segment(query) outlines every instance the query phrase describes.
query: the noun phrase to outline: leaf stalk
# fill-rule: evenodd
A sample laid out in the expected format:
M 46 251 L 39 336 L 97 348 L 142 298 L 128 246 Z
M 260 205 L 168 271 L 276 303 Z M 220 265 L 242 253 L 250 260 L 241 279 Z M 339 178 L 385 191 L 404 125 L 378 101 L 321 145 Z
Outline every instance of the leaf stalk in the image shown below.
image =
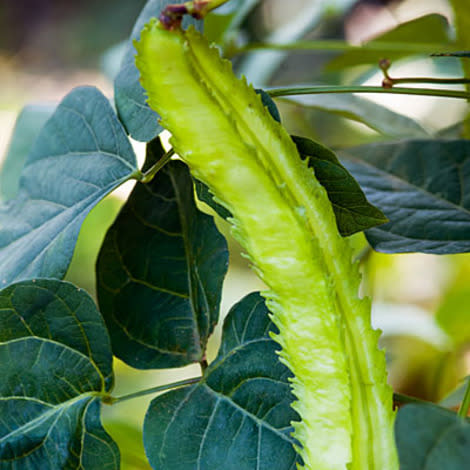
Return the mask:
M 103 403 L 110 405 L 136 398 L 148 395 L 181 387 L 198 383 L 203 378 L 201 377 L 192 378 L 183 380 L 146 389 L 118 397 L 107 396 L 102 399 Z
M 300 87 L 278 88 L 274 88 L 266 91 L 271 97 L 275 97 L 310 94 L 323 94 L 346 93 L 383 93 L 426 96 L 452 98 L 470 100 L 470 93 L 462 91 L 439 89 L 417 88 L 388 88 L 373 86 L 313 86 L 311 87 Z
M 464 419 L 467 417 L 470 410 L 470 376 L 467 380 L 467 383 L 463 399 L 459 408 L 458 412 L 458 416 Z
M 383 73 L 384 77 L 382 84 L 383 88 L 392 88 L 395 84 L 414 83 L 418 83 L 441 84 L 449 85 L 468 84 L 470 83 L 470 79 L 464 77 L 452 78 L 430 77 L 407 77 L 395 78 L 390 76 L 388 72 L 390 67 L 391 63 L 388 59 L 384 59 L 379 62 L 379 66 Z
M 150 183 L 158 172 L 170 161 L 172 157 L 175 153 L 173 149 L 171 149 L 163 155 L 151 168 L 141 175 L 139 181 L 145 184 Z
M 336 40 L 316 40 L 314 41 L 296 41 L 285 44 L 281 44 L 265 42 L 253 42 L 238 48 L 234 48 L 230 51 L 232 56 L 250 52 L 254 50 L 261 50 L 266 49 L 284 51 L 303 51 L 310 50 L 331 52 L 362 51 L 370 51 L 398 53 L 431 54 L 443 46 L 439 43 L 419 43 L 387 42 L 375 41 L 358 45 L 354 45 L 344 41 Z M 450 54 L 455 48 L 451 46 Z

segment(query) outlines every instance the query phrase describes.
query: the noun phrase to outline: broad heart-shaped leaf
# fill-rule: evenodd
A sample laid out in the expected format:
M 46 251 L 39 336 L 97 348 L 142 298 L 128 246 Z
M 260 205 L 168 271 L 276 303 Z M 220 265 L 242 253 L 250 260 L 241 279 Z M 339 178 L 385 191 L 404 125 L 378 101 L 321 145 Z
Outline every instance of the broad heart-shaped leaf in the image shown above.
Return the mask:
M 379 42 L 400 43 L 404 44 L 403 50 L 397 51 L 392 51 L 388 49 L 381 50 L 377 48 L 373 50 L 352 50 L 339 55 L 330 62 L 327 67 L 332 70 L 339 70 L 347 67 L 364 64 L 377 64 L 382 59 L 386 58 L 393 61 L 411 55 L 416 55 L 416 50 L 407 50 L 406 43 L 433 44 L 439 44 L 444 45 L 450 43 L 449 26 L 447 21 L 444 16 L 436 14 L 429 14 L 401 24 L 395 28 L 373 39 L 371 43 L 375 41 Z M 424 54 L 429 53 L 426 50 Z
M 307 120 L 309 117 L 310 109 L 314 109 L 327 112 L 360 122 L 382 134 L 390 136 L 402 137 L 425 137 L 429 135 L 416 121 L 408 117 L 394 112 L 384 106 L 377 104 L 370 100 L 351 94 L 337 95 L 332 94 L 328 95 L 302 95 L 282 100 L 297 104 L 307 108 L 298 111 L 307 115 Z
M 340 152 L 339 156 L 344 159 L 343 163 L 358 181 L 370 202 L 382 210 L 390 222 L 379 227 L 368 230 L 366 235 L 373 248 L 386 253 L 417 252 L 444 254 L 470 251 L 470 140 L 411 140 L 396 143 L 372 144 L 348 149 Z
M 0 285 L 4 286 L 22 279 L 37 277 L 50 277 L 61 278 L 65 273 L 70 261 L 82 221 L 93 207 L 106 195 L 137 172 L 135 156 L 130 143 L 108 100 L 96 88 L 85 87 L 74 90 L 66 96 L 41 131 L 23 168 L 18 195 L 0 207 Z
M 224 323 L 222 343 L 218 356 L 206 371 L 200 383 L 161 395 L 152 401 L 144 421 L 144 443 L 147 456 L 153 468 L 160 470 L 222 469 L 227 470 L 293 470 L 300 460 L 293 447 L 291 422 L 300 419 L 290 406 L 293 398 L 289 385 L 290 372 L 279 360 L 277 354 L 279 347 L 269 334 L 275 331 L 275 327 L 270 320 L 263 300 L 256 292 L 249 295 L 233 307 Z
M 138 17 L 131 34 L 127 48 L 122 61 L 120 70 L 114 82 L 115 102 L 119 117 L 127 131 L 133 138 L 139 141 L 147 142 L 153 139 L 163 130 L 158 121 L 159 117 L 147 104 L 147 97 L 139 81 L 140 74 L 135 65 L 135 56 L 136 52 L 132 41 L 140 39 L 140 33 L 146 23 L 153 17 L 158 17 L 166 5 L 175 3 L 175 0 L 149 0 Z M 184 27 L 192 24 L 201 31 L 203 22 L 197 21 L 190 17 L 186 17 L 183 22 Z
M 34 281 L 24 281 L 11 285 L 0 292 L 0 468 L 16 470 L 33 469 L 52 469 L 117 470 L 119 466 L 119 450 L 100 424 L 100 396 L 108 392 L 113 385 L 112 356 L 109 339 L 104 323 L 91 298 L 83 291 L 71 284 L 55 280 L 38 279 Z
M 199 211 L 195 205 L 192 181 L 186 166 L 179 161 L 170 161 L 149 184 L 138 183 L 126 204 L 107 234 L 98 259 L 97 270 L 99 303 L 111 335 L 114 354 L 135 368 L 155 368 L 176 367 L 203 360 L 208 338 L 218 320 L 222 284 L 228 265 L 228 253 L 225 239 L 217 230 L 211 217 Z M 156 161 L 163 153 L 159 140 L 155 140 L 148 147 L 146 168 Z
M 26 105 L 17 118 L 4 163 L 1 169 L 0 178 L 0 198 L 5 200 L 15 197 L 18 191 L 20 175 L 24 165 L 26 158 L 30 151 L 34 142 L 43 126 L 52 114 L 54 110 L 54 106 L 48 105 Z
M 344 236 L 348 236 L 388 221 L 381 211 L 368 202 L 360 186 L 352 176 L 340 162 L 331 150 L 318 143 L 306 138 L 296 136 L 292 136 L 301 157 L 308 160 L 308 165 L 314 169 L 316 177 L 325 188 L 334 211 L 339 232 Z
M 442 408 L 433 405 L 409 404 L 399 410 L 396 422 L 395 430 L 401 470 L 468 470 L 470 461 L 470 421 L 461 419 L 454 413 Z

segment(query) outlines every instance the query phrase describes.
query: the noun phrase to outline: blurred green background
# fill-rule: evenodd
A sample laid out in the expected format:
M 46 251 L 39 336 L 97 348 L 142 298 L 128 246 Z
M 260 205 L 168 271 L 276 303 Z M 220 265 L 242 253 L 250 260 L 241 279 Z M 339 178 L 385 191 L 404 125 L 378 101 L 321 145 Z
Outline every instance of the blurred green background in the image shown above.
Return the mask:
M 384 331 L 382 342 L 387 350 L 391 383 L 397 391 L 437 402 L 446 399 L 445 404 L 455 407 L 458 402 L 461 382 L 470 372 L 470 255 L 439 256 L 418 254 L 386 255 L 366 251 L 363 263 L 364 278 L 363 291 L 374 298 L 373 323 Z M 84 0 L 77 2 L 62 0 L 3 0 L 0 5 L 0 156 L 6 153 L 17 114 L 27 102 L 56 104 L 74 86 L 89 84 L 97 86 L 111 98 L 113 89 L 112 76 L 118 68 L 123 46 L 145 1 L 141 0 Z M 354 43 L 369 39 L 414 18 L 431 13 L 438 13 L 448 20 L 449 35 L 452 35 L 453 11 L 446 0 L 366 1 L 267 0 L 259 3 L 241 26 L 243 40 L 345 39 Z M 348 82 L 380 84 L 379 68 L 370 65 L 344 70 L 325 69 L 325 65 L 338 53 L 304 52 L 298 53 L 235 56 L 236 69 L 258 84 L 344 83 Z M 333 113 L 320 109 L 299 107 L 297 103 L 278 101 L 284 123 L 290 132 L 315 138 L 334 148 L 385 139 L 383 135 L 370 127 L 347 118 L 345 113 Z M 67 279 L 95 295 L 94 263 L 102 240 L 132 186 L 128 184 L 93 210 L 84 223 Z M 151 396 L 104 408 L 105 426 L 121 446 L 123 469 L 148 469 L 141 442 L 141 423 Z M 426 98 L 393 96 L 378 102 L 416 119 L 432 135 L 459 122 L 466 111 L 466 103 L 446 102 Z M 178 370 L 137 371 L 116 360 L 116 396 L 201 374 L 198 365 Z M 231 266 L 225 285 L 222 308 L 224 315 L 233 303 L 248 292 L 262 288 L 262 284 L 249 269 L 236 244 L 230 240 Z M 437 65 L 427 59 L 394 62 L 394 70 L 401 74 L 461 75 L 458 60 Z M 243 6 L 243 1 L 232 0 L 227 6 L 207 22 L 207 33 L 216 40 L 228 14 Z M 209 346 L 209 359 L 215 357 L 220 331 L 219 326 Z M 359 253 L 366 246 L 363 236 L 354 236 Z M 223 220 L 217 220 L 221 230 L 228 235 L 228 228 Z M 143 145 L 135 143 L 137 152 L 142 160 Z

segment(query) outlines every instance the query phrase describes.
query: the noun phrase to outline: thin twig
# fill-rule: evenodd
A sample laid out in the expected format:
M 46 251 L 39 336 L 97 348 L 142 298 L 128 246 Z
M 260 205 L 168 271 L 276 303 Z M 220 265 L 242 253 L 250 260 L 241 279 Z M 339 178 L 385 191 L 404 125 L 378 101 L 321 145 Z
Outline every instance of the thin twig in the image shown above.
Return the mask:
M 194 384 L 199 382 L 202 377 L 196 377 L 192 378 L 154 387 L 118 397 L 107 396 L 102 399 L 103 403 L 112 405 L 116 403 L 140 397 L 148 395 L 181 387 Z
M 272 97 L 311 94 L 324 94 L 347 93 L 383 93 L 425 96 L 442 97 L 470 100 L 470 93 L 462 91 L 439 89 L 413 88 L 389 88 L 369 86 L 314 86 L 312 87 L 275 88 L 265 91 Z
M 146 184 L 152 181 L 155 176 L 171 159 L 175 152 L 171 149 L 163 155 L 150 169 L 143 173 L 139 181 L 142 183 Z

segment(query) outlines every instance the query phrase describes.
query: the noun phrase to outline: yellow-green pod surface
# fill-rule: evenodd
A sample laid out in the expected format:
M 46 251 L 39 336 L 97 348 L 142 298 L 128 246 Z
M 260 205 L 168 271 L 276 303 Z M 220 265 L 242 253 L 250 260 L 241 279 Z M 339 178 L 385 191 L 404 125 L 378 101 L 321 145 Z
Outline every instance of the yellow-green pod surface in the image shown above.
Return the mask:
M 392 392 L 387 385 L 384 354 L 377 349 L 378 334 L 370 327 L 370 302 L 358 297 L 360 277 L 357 267 L 351 263 L 351 251 L 347 242 L 338 233 L 332 208 L 325 191 L 299 156 L 295 146 L 283 127 L 270 116 L 251 86 L 233 76 L 230 62 L 220 59 L 217 49 L 209 47 L 205 39 L 193 29 L 168 31 L 154 20 L 146 26 L 136 47 L 138 52 L 137 61 L 142 83 L 148 94 L 150 106 L 160 114 L 163 126 L 171 132 L 174 149 L 189 166 L 194 176 L 208 185 L 216 197 L 233 215 L 232 224 L 233 234 L 245 249 L 259 275 L 270 289 L 264 295 L 280 332 L 276 339 L 282 347 L 281 359 L 293 372 L 292 388 L 297 400 L 293 405 L 303 420 L 294 424 L 295 436 L 302 446 L 300 450 L 307 470 L 396 470 L 398 466 L 393 436 Z

